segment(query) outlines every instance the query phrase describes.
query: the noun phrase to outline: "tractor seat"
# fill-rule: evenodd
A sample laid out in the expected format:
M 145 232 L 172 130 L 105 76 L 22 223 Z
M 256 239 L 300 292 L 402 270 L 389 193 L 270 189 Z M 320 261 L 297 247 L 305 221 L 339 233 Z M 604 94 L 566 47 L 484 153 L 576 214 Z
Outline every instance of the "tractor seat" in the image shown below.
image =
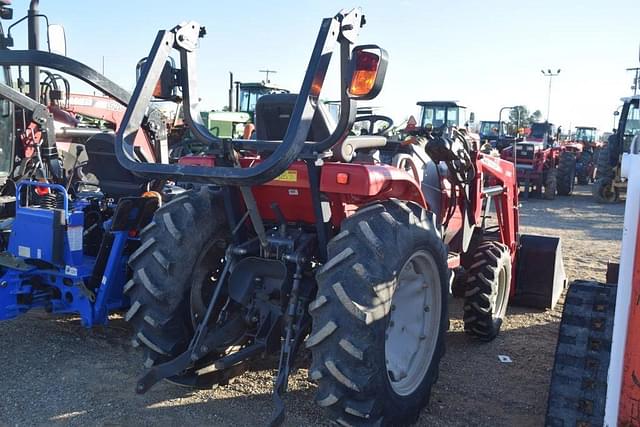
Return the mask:
M 282 93 L 280 94 L 270 94 L 260 97 L 257 102 L 255 112 L 256 139 L 270 141 L 283 141 L 297 98 L 297 94 L 290 94 Z M 313 142 L 319 142 L 329 137 L 335 128 L 335 124 L 333 119 L 323 103 L 319 102 L 306 141 Z
M 271 94 L 260 97 L 256 105 L 255 115 L 256 125 L 256 136 L 257 140 L 278 141 L 283 140 L 297 99 L 297 94 Z M 345 141 L 333 150 L 336 157 L 343 161 L 353 161 L 359 149 L 370 149 L 387 145 L 385 136 L 367 136 L 347 137 Z M 319 142 L 329 137 L 335 128 L 335 122 L 324 104 L 320 101 L 314 115 L 306 142 Z
M 82 169 L 83 174 L 91 174 L 95 176 L 95 185 L 99 186 L 101 190 L 106 196 L 117 200 L 122 197 L 131 196 L 138 196 L 144 192 L 146 188 L 147 181 L 134 175 L 128 170 L 122 167 L 116 158 L 115 151 L 115 135 L 107 133 L 102 133 L 93 136 L 86 141 L 85 145 L 85 149 L 87 156 L 87 163 Z

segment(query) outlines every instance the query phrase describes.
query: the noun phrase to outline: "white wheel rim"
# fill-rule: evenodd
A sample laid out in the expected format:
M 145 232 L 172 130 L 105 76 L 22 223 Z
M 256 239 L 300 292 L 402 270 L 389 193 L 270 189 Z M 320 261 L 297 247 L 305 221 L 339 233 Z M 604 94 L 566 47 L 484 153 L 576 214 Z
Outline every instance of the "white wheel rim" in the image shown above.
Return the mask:
M 406 396 L 412 394 L 422 383 L 432 362 L 438 339 L 442 309 L 442 295 L 439 271 L 434 258 L 429 252 L 422 250 L 413 254 L 405 263 L 401 269 L 391 303 L 391 310 L 385 336 L 385 361 L 387 374 L 391 387 L 397 395 Z
M 506 303 L 507 297 L 505 296 L 508 287 L 507 276 L 506 268 L 502 267 L 498 274 L 498 284 L 495 296 L 495 300 L 493 306 L 495 307 L 495 311 L 493 316 L 495 320 L 496 319 L 501 318 L 506 308 Z

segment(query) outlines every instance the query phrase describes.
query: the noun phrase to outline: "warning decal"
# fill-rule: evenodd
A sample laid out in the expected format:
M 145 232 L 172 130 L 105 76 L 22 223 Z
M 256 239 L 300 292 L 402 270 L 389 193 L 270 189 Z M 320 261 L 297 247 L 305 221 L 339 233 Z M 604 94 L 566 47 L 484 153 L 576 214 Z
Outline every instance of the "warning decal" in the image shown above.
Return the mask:
M 292 182 L 296 182 L 297 180 L 297 171 L 295 170 L 286 170 L 286 171 L 276 178 L 275 177 L 275 181 Z

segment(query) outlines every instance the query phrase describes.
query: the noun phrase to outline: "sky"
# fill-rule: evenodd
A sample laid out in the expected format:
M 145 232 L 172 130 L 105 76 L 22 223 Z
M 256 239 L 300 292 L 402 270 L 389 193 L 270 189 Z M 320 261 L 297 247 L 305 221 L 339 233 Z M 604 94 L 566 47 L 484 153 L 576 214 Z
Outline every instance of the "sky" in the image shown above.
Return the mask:
M 389 64 L 382 94 L 368 103 L 398 122 L 417 112 L 416 101 L 435 100 L 456 100 L 474 112 L 477 120 L 496 120 L 501 106 L 524 105 L 531 110 L 540 110 L 547 117 L 548 79 L 541 74 L 541 69 L 562 70 L 552 83 L 549 120 L 564 127 L 580 125 L 594 126 L 609 132 L 613 126 L 613 112 L 621 105 L 620 98 L 631 94 L 632 75 L 624 69 L 639 66 L 640 26 L 640 0 L 539 0 L 535 1 L 469 0 L 418 0 L 324 1 L 284 0 L 229 2 L 201 1 L 67 1 L 41 0 L 40 11 L 48 16 L 50 23 L 62 24 L 66 31 L 68 56 L 101 71 L 108 77 L 130 90 L 135 86 L 135 66 L 139 59 L 147 55 L 158 30 L 171 28 L 182 21 L 194 20 L 207 28 L 207 35 L 201 41 L 198 57 L 199 94 L 207 108 L 220 108 L 227 103 L 228 72 L 233 70 L 235 81 L 259 81 L 265 77 L 258 71 L 266 68 L 278 71 L 270 77 L 272 82 L 298 92 L 322 18 L 332 16 L 342 8 L 362 7 L 367 19 L 358 43 L 375 43 L 388 50 Z M 26 47 L 26 24 L 12 30 L 17 48 Z M 321 96 L 326 99 L 337 99 L 337 78 L 327 79 L 328 88 Z M 16 19 L 27 13 L 29 0 L 12 0 Z

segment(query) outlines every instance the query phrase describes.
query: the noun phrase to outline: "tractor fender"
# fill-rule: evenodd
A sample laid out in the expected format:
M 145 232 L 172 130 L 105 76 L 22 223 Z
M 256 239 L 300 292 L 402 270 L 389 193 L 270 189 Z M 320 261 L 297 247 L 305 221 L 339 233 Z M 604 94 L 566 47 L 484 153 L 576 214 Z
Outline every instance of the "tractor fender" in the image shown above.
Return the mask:
M 392 198 L 408 201 L 413 201 L 425 208 L 429 209 L 420 188 L 420 184 L 407 172 L 392 166 L 383 164 L 325 163 L 322 169 L 320 184 L 320 191 L 324 193 L 330 193 L 348 195 L 367 200 L 367 202 Z

